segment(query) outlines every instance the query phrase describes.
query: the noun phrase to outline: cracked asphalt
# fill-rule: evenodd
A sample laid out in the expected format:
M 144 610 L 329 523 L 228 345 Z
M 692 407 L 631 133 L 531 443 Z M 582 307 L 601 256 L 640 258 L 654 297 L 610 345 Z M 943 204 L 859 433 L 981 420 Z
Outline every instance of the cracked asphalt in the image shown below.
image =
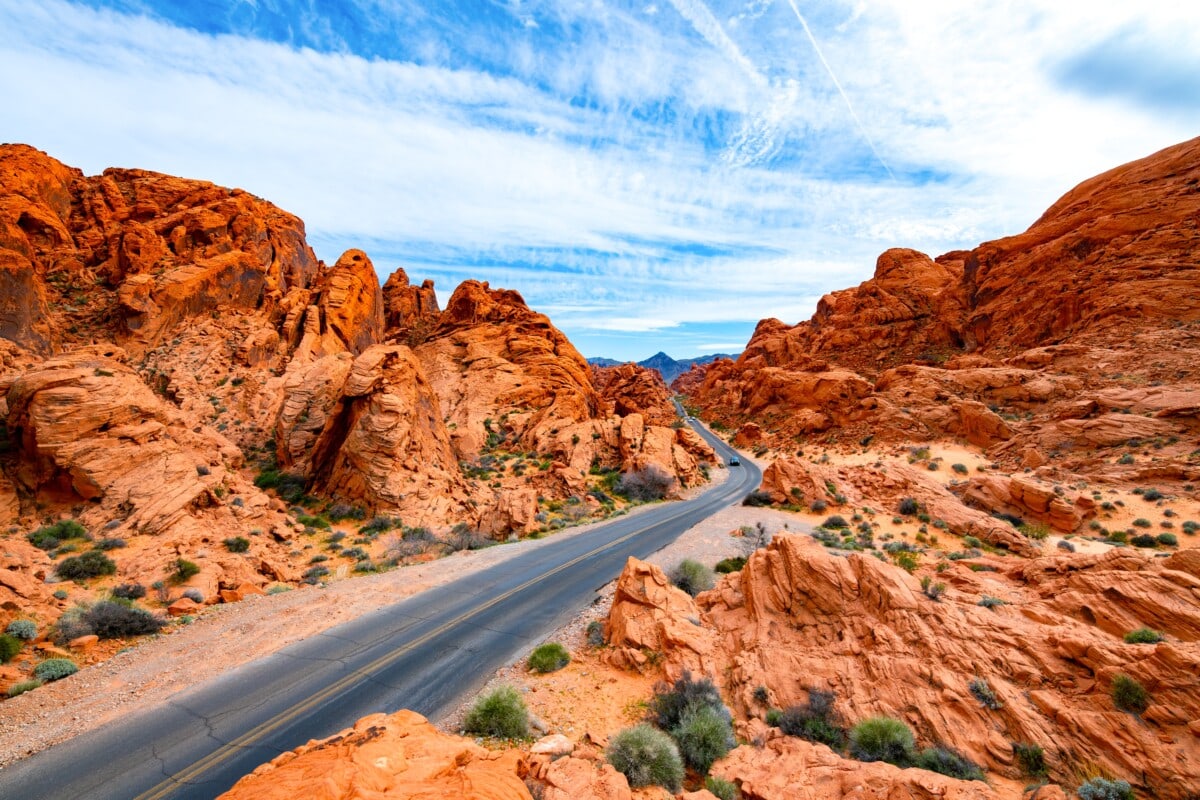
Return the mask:
M 760 484 L 759 469 L 746 459 L 729 480 L 689 501 L 669 503 L 601 525 L 588 533 L 553 543 L 338 626 L 182 692 L 164 704 L 64 742 L 13 764 L 0 773 L 0 797 L 33 800 L 212 800 L 259 765 L 312 739 L 329 736 L 369 714 L 406 708 L 437 718 L 481 685 L 498 668 L 519 657 L 590 602 L 598 590 L 618 575 L 629 555 L 646 558 L 698 522 L 737 501 Z M 698 428 L 723 460 L 734 452 L 721 440 Z

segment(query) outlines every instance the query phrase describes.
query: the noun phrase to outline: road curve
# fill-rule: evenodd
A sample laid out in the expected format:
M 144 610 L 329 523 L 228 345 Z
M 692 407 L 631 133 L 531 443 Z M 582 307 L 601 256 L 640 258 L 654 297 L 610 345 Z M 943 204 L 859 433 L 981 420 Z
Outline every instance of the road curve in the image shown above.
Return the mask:
M 323 632 L 175 696 L 168 703 L 60 744 L 0 770 L 0 797 L 33 800 L 211 800 L 262 763 L 313 738 L 326 737 L 371 713 L 409 708 L 435 718 L 594 599 L 596 591 L 618 575 L 629 555 L 645 559 L 700 521 L 744 497 L 760 484 L 760 470 L 745 458 L 725 482 L 688 501 L 668 503 L 600 525 L 583 535 L 566 538 Z M 726 463 L 735 450 L 700 426 L 696 428 Z

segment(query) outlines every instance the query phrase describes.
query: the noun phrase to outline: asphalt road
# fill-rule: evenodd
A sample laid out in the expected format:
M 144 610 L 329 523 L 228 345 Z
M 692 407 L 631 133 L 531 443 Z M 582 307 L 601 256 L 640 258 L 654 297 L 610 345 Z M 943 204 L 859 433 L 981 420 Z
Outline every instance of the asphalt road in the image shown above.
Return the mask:
M 668 503 L 598 526 L 585 534 L 557 541 L 322 633 L 178 695 L 168 703 L 50 748 L 0 771 L 0 800 L 211 800 L 262 763 L 313 738 L 327 737 L 368 714 L 408 708 L 435 718 L 482 685 L 495 670 L 517 658 L 593 600 L 598 590 L 618 575 L 629 555 L 645 558 L 706 517 L 741 499 L 760 484 L 759 468 L 744 460 L 724 483 L 689 501 Z M 706 430 L 698 429 L 726 463 L 734 451 Z

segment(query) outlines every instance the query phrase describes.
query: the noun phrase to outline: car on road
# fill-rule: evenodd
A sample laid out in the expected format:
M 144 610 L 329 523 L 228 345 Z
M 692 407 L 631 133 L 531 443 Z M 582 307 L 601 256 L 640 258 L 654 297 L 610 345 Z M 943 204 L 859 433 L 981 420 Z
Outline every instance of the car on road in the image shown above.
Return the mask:
M 728 462 L 729 466 L 740 466 L 740 460 L 738 456 L 731 456 Z

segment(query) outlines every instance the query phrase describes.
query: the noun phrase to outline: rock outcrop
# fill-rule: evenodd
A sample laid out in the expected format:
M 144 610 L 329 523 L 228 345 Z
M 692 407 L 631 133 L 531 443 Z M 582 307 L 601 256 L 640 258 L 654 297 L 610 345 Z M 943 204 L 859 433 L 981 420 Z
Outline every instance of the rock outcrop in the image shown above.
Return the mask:
M 259 767 L 219 797 L 223 800 L 291 800 L 297 797 L 337 799 L 454 797 L 466 800 L 530 800 L 531 796 L 519 773 L 522 756 L 516 751 L 490 751 L 468 739 L 441 733 L 416 712 L 400 711 L 390 715 L 378 714 L 361 719 L 352 727 L 323 740 L 314 740 Z
M 614 649 L 655 645 L 670 677 L 687 669 L 716 679 L 739 719 L 750 722 L 766 711 L 757 687 L 765 687 L 773 707 L 805 703 L 810 688 L 836 692 L 838 713 L 850 723 L 879 714 L 903 719 L 922 743 L 945 743 L 998 775 L 1018 778 L 1012 742 L 1031 742 L 1044 746 L 1052 777 L 1068 779 L 1079 765 L 1096 764 L 1159 797 L 1184 799 L 1200 789 L 1200 745 L 1194 733 L 1200 714 L 1200 700 L 1192 690 L 1200 663 L 1200 613 L 1191 598 L 1200 588 L 1197 559 L 1190 550 L 1163 561 L 1119 550 L 1100 556 L 1065 556 L 999 562 L 999 572 L 976 572 L 954 564 L 938 576 L 951 587 L 938 602 L 924 595 L 916 577 L 868 556 L 835 556 L 805 537 L 782 535 L 750 558 L 745 568 L 695 599 L 695 609 L 678 589 L 617 594 L 607 629 Z M 747 751 L 720 764 L 717 773 L 763 787 L 755 797 L 784 797 L 822 775 L 838 783 L 855 771 L 824 748 L 784 741 L 767 747 L 776 755 Z M 1130 675 L 1147 688 L 1153 702 L 1139 718 L 1117 709 L 1108 693 L 1118 674 Z M 620 584 L 657 587 L 663 580 L 655 568 L 631 560 Z M 1144 624 L 1165 632 L 1166 640 L 1156 645 L 1125 644 L 1123 634 Z M 883 787 L 909 776 L 889 768 L 878 774 L 866 770 L 857 778 Z M 971 681 L 984 681 L 997 700 L 988 706 L 972 695 Z M 1006 600 L 1006 605 L 988 609 L 976 604 L 983 593 Z M 981 784 L 963 797 L 991 797 Z

